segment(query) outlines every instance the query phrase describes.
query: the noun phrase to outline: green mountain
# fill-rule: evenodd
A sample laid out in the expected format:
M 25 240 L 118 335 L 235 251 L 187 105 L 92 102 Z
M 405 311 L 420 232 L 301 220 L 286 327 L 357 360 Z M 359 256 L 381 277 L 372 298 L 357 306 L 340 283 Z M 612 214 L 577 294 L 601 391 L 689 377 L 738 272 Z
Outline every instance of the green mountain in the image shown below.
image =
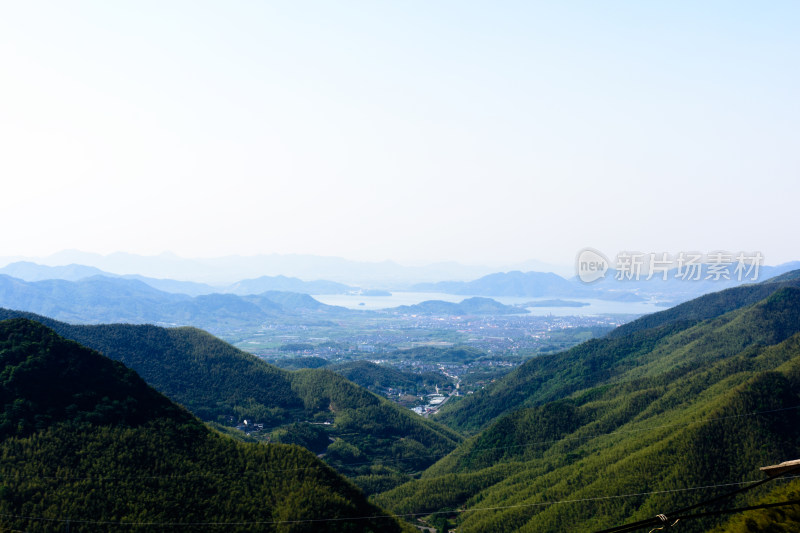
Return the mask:
M 652 356 L 654 348 L 676 334 L 700 323 L 762 300 L 782 288 L 800 287 L 800 280 L 786 282 L 745 285 L 706 295 L 664 311 L 645 316 L 615 329 L 605 337 L 588 341 L 565 352 L 535 357 L 497 381 L 494 385 L 469 396 L 447 403 L 441 410 L 437 420 L 461 432 L 474 432 L 484 427 L 498 416 L 524 406 L 530 406 L 565 397 L 576 391 L 618 379 L 631 369 L 641 364 L 641 357 Z
M 218 434 L 147 385 L 136 373 L 92 350 L 65 339 L 40 324 L 22 318 L 0 322 L 0 529 L 6 530 L 43 531 L 151 531 L 155 530 L 234 531 L 413 531 L 391 518 L 376 518 L 386 513 L 367 502 L 362 493 L 307 451 L 295 446 L 243 443 Z
M 61 335 L 96 350 L 136 371 L 147 383 L 203 420 L 229 425 L 243 420 L 264 425 L 263 433 L 278 441 L 299 444 L 325 456 L 325 460 L 369 491 L 382 489 L 405 480 L 433 463 L 437 458 L 453 449 L 461 439 L 457 433 L 369 392 L 335 373 L 324 369 L 282 370 L 238 349 L 203 331 L 192 328 L 163 328 L 155 326 L 126 324 L 75 326 L 30 314 L 0 309 L 0 318 L 26 317 L 44 323 Z
M 294 370 L 310 368 L 320 368 L 330 366 L 330 361 L 324 358 L 315 356 L 295 356 L 293 357 L 284 357 L 272 359 L 264 359 L 269 363 L 287 370 Z M 301 347 L 301 351 L 306 349 L 308 345 L 301 343 L 294 343 L 287 345 L 283 345 L 280 349 L 284 351 L 297 351 L 292 348 Z
M 686 325 L 716 317 L 728 312 L 754 303 L 767 297 L 779 289 L 785 287 L 800 287 L 800 276 L 774 281 L 770 280 L 757 284 L 749 284 L 712 293 L 705 295 L 663 311 L 647 315 L 629 323 L 623 325 L 611 332 L 610 337 L 627 335 L 634 332 L 667 324 L 682 322 Z
M 487 354 L 478 348 L 466 345 L 458 345 L 449 347 L 422 346 L 406 349 L 397 350 L 389 353 L 387 357 L 409 361 L 430 361 L 467 364 L 476 360 L 487 356 Z
M 390 366 L 376 364 L 369 361 L 353 361 L 328 366 L 329 369 L 343 376 L 349 380 L 363 387 L 376 392 L 386 390 L 390 388 L 403 391 L 407 394 L 417 394 L 417 390 L 424 391 L 435 386 L 443 386 L 451 384 L 450 380 L 440 373 L 432 372 L 425 372 L 419 373 L 403 371 Z
M 600 340 L 590 341 L 563 353 L 533 359 L 480 394 L 454 405 L 441 420 L 477 433 L 414 480 L 377 496 L 375 501 L 397 513 L 442 513 L 433 516 L 451 520 L 460 532 L 519 531 L 525 532 L 593 531 L 651 517 L 728 492 L 763 477 L 757 467 L 800 457 L 800 288 L 765 283 L 771 293 L 752 304 L 753 288 L 696 300 L 693 305 L 649 321 L 654 327 L 634 326 Z M 701 510 L 719 510 L 779 498 L 780 482 L 776 481 L 740 495 L 705 507 Z M 738 526 L 717 515 L 680 524 L 680 531 L 695 532 Z M 765 531 L 797 531 L 797 522 L 789 528 Z

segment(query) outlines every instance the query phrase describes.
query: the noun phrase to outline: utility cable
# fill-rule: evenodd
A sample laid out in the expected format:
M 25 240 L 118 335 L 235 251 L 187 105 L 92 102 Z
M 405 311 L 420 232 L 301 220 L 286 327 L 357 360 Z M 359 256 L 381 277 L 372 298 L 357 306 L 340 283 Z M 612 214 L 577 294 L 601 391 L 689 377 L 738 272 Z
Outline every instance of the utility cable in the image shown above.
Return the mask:
M 598 531 L 597 533 L 626 533 L 654 525 L 662 525 L 671 520 L 683 520 L 696 517 L 692 515 L 682 517 L 681 514 L 693 509 L 703 506 L 709 505 L 751 490 L 759 486 L 788 474 L 792 474 L 800 472 L 800 465 L 790 470 L 767 477 L 767 478 L 735 490 L 697 503 L 674 511 L 669 513 L 661 514 L 655 517 L 635 522 Z M 711 516 L 702 512 L 699 516 Z

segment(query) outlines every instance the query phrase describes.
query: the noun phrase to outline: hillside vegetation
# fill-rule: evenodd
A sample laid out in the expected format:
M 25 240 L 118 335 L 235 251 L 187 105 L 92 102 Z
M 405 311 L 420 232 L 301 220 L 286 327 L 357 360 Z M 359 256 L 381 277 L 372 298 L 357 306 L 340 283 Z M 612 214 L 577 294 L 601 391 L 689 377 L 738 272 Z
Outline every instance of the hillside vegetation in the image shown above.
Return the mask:
M 729 293 L 730 311 L 705 320 L 687 320 L 678 314 L 673 320 L 655 321 L 652 328 L 632 327 L 629 332 L 586 343 L 564 353 L 534 359 L 475 398 L 457 405 L 443 418 L 455 427 L 464 427 L 478 432 L 414 480 L 377 496 L 376 501 L 397 513 L 435 512 L 452 517 L 460 532 L 521 531 L 526 532 L 593 531 L 665 513 L 763 478 L 757 467 L 800 457 L 800 288 L 772 285 L 772 293 L 752 304 L 750 291 L 743 291 L 740 303 Z M 781 481 L 776 481 L 709 509 L 749 504 L 778 496 Z M 701 532 L 719 526 L 747 532 L 740 523 L 713 517 L 681 523 L 680 531 Z M 698 309 L 707 304 L 700 299 L 695 304 Z
M 461 432 L 474 433 L 501 415 L 522 407 L 536 405 L 564 397 L 578 390 L 611 382 L 621 378 L 630 370 L 671 348 L 667 340 L 674 341 L 674 335 L 729 312 L 757 302 L 783 288 L 800 287 L 800 279 L 788 282 L 748 285 L 706 295 L 667 310 L 643 317 L 618 328 L 602 338 L 590 340 L 564 352 L 535 357 L 497 381 L 494 385 L 456 402 L 448 402 L 440 412 L 437 420 Z M 661 351 L 653 352 L 659 345 Z
M 325 454 L 325 460 L 372 493 L 405 481 L 454 448 L 461 438 L 457 433 L 369 392 L 330 370 L 309 369 L 292 372 L 280 369 L 236 348 L 205 332 L 194 328 L 162 328 L 157 326 L 116 324 L 110 325 L 76 326 L 16 311 L 0 310 L 0 319 L 22 316 L 42 322 L 64 336 L 92 348 L 138 372 L 147 383 L 203 420 L 230 425 L 243 420 L 264 424 L 263 435 L 269 435 L 273 441 L 303 445 L 316 453 Z
M 132 371 L 27 319 L 0 321 L 0 529 L 32 531 L 132 531 L 174 530 L 177 525 L 184 531 L 409 531 L 409 527 L 385 517 L 384 511 L 368 503 L 361 492 L 306 450 L 296 446 L 241 443 L 212 431 L 193 416 L 151 388 Z

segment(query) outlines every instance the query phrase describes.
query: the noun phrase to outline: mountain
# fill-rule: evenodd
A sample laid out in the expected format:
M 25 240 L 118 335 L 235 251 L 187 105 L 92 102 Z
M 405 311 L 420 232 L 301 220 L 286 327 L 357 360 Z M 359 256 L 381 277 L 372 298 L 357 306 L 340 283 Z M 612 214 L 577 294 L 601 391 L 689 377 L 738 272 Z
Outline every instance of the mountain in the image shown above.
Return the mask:
M 527 297 L 562 296 L 586 294 L 590 292 L 577 283 L 569 281 L 553 273 L 512 271 L 512 272 L 493 273 L 472 281 L 444 281 L 433 283 L 423 283 L 412 286 L 412 290 L 427 292 L 438 292 L 450 294 L 456 294 L 486 296 L 516 296 Z
M 405 266 L 391 261 L 373 262 L 347 260 L 343 258 L 295 254 L 274 254 L 247 256 L 231 256 L 212 258 L 184 258 L 168 252 L 157 255 L 147 256 L 120 252 L 104 255 L 73 250 L 65 250 L 46 257 L 25 259 L 48 265 L 80 264 L 93 266 L 104 271 L 122 275 L 137 274 L 154 278 L 165 278 L 195 281 L 215 285 L 227 285 L 243 279 L 291 274 L 302 279 L 327 279 L 347 284 L 405 287 L 413 283 L 446 279 L 470 279 L 490 273 L 494 269 L 484 266 L 465 265 L 454 262 L 444 262 L 421 266 Z M 21 258 L 7 258 L 14 261 Z
M 403 481 L 433 463 L 436 457 L 453 449 L 461 439 L 457 433 L 373 394 L 329 370 L 313 369 L 292 372 L 279 369 L 200 330 L 192 328 L 163 328 L 155 326 L 122 324 L 77 326 L 30 314 L 0 309 L 0 319 L 22 317 L 39 321 L 63 336 L 96 350 L 138 372 L 146 382 L 205 421 L 232 424 L 246 419 L 264 425 L 265 433 L 274 432 L 274 440 L 304 445 L 319 453 L 326 453 L 326 461 L 370 491 Z M 315 445 L 308 438 L 308 434 L 316 435 Z
M 687 270 L 681 275 L 676 267 L 666 272 L 666 280 L 662 273 L 657 273 L 649 279 L 645 272 L 638 276 L 634 275 L 629 279 L 622 273 L 612 268 L 608 270 L 604 279 L 590 285 L 592 289 L 600 291 L 612 291 L 637 294 L 668 303 L 678 303 L 690 300 L 703 295 L 746 284 L 761 282 L 799 268 L 800 262 L 795 261 L 775 266 L 761 266 L 758 270 L 751 273 L 742 272 L 741 280 L 736 273 L 736 264 L 731 265 L 719 275 L 715 274 L 710 263 L 699 264 L 697 272 Z M 690 272 L 686 280 L 682 276 Z
M 72 341 L 65 340 L 40 324 L 22 318 L 0 322 L 0 458 L 0 525 L 4 530 L 47 531 L 147 530 L 183 528 L 238 531 L 407 531 L 414 530 L 390 518 L 367 518 L 386 513 L 366 501 L 362 493 L 307 451 L 295 446 L 247 444 L 216 433 L 150 387 L 132 371 Z
M 783 277 L 757 284 L 748 284 L 708 294 L 663 311 L 650 314 L 623 325 L 610 333 L 611 337 L 628 335 L 628 334 L 663 325 L 682 322 L 691 323 L 716 317 L 733 310 L 752 304 L 765 298 L 779 289 L 786 287 L 800 287 L 800 269 Z
M 440 373 L 432 372 L 419 373 L 402 371 L 387 365 L 381 365 L 368 361 L 354 361 L 327 366 L 331 370 L 362 387 L 377 392 L 392 389 L 416 396 L 419 390 L 423 390 L 435 386 L 444 386 L 450 384 L 449 380 Z
M 282 291 L 267 291 L 260 294 L 253 294 L 241 297 L 246 301 L 254 303 L 263 309 L 270 304 L 275 304 L 287 312 L 300 314 L 312 312 L 324 312 L 332 314 L 349 313 L 346 308 L 324 304 L 307 294 Z
M 0 269 L 0 274 L 31 282 L 35 281 L 54 280 L 77 281 L 96 276 L 103 276 L 109 278 L 122 278 L 140 281 L 158 290 L 170 293 L 184 294 L 194 296 L 219 292 L 219 290 L 208 285 L 194 282 L 154 278 L 138 275 L 120 275 L 106 272 L 94 267 L 76 264 L 72 264 L 61 266 L 46 266 L 27 261 L 19 261 L 7 265 Z
M 530 360 L 497 381 L 495 385 L 456 402 L 449 402 L 441 409 L 439 420 L 457 430 L 472 432 L 484 426 L 496 417 L 521 407 L 565 396 L 581 388 L 598 385 L 623 375 L 640 362 L 639 357 L 652 353 L 656 346 L 677 334 L 703 322 L 755 303 L 783 288 L 800 287 L 800 280 L 791 282 L 747 285 L 709 294 L 667 310 L 645 316 L 616 328 L 604 338 L 590 340 L 562 353 L 539 356 Z
M 412 290 L 464 295 L 523 297 L 591 298 L 618 301 L 642 301 L 653 299 L 670 304 L 680 303 L 702 295 L 756 281 L 762 281 L 791 271 L 800 267 L 800 262 L 791 262 L 776 266 L 761 266 L 757 280 L 745 279 L 739 280 L 729 271 L 729 279 L 714 279 L 707 265 L 701 265 L 700 280 L 687 280 L 676 277 L 676 270 L 668 271 L 666 281 L 660 274 L 647 279 L 646 273 L 627 279 L 617 279 L 618 272 L 612 268 L 607 271 L 605 278 L 594 283 L 584 284 L 575 277 L 566 279 L 552 273 L 515 271 L 493 273 L 471 281 L 442 281 L 434 283 L 421 283 L 413 286 Z
M 782 282 L 732 288 L 723 295 L 709 295 L 652 319 L 561 353 L 534 358 L 477 394 L 445 405 L 438 420 L 474 434 L 416 479 L 377 496 L 375 501 L 398 513 L 446 512 L 459 531 L 593 531 L 651 517 L 718 496 L 762 478 L 758 467 L 800 457 L 800 288 Z M 717 511 L 779 498 L 775 482 L 721 501 L 706 505 L 696 511 Z M 709 516 L 679 524 L 688 533 L 727 527 L 725 517 Z M 792 481 L 793 491 L 800 491 L 800 481 Z
M 39 281 L 53 279 L 61 279 L 71 281 L 75 281 L 89 277 L 100 275 L 108 276 L 108 274 L 97 268 L 83 265 L 72 264 L 61 266 L 46 266 L 27 261 L 20 261 L 11 263 L 0 269 L 0 274 L 28 281 Z
M 788 281 L 792 281 L 800 279 L 800 269 L 798 269 L 783 273 L 782 273 L 766 280 L 762 283 L 775 283 Z
M 260 294 L 269 291 L 278 291 L 308 294 L 344 294 L 357 290 L 356 288 L 340 283 L 324 280 L 306 281 L 296 278 L 280 275 L 276 276 L 262 276 L 257 278 L 242 280 L 225 288 L 225 292 L 242 295 Z
M 140 281 L 156 289 L 164 292 L 189 295 L 194 296 L 208 295 L 213 293 L 222 292 L 220 289 L 207 284 L 189 281 L 155 278 L 133 274 L 120 276 L 126 279 L 132 279 Z
M 769 281 L 783 274 L 793 272 L 797 273 L 800 269 L 800 261 L 792 261 L 773 266 L 768 265 L 762 266 L 759 273 L 759 277 L 757 281 Z
M 424 301 L 418 304 L 400 306 L 386 310 L 387 312 L 399 314 L 432 315 L 449 315 L 453 316 L 470 315 L 489 315 L 522 314 L 528 313 L 527 309 L 502 304 L 490 298 L 478 297 L 471 297 L 458 303 L 435 300 Z
M 418 361 L 422 362 L 431 361 L 462 364 L 466 365 L 476 360 L 487 356 L 487 354 L 478 348 L 467 345 L 458 345 L 449 347 L 425 346 L 420 346 L 412 348 L 398 350 L 391 352 L 388 356 L 408 362 Z
M 269 363 L 283 369 L 290 370 L 296 370 L 310 368 L 320 368 L 330 366 L 330 361 L 324 358 L 315 356 L 297 356 L 295 357 L 282 357 L 274 359 L 264 359 Z
M 129 322 L 142 321 L 159 321 L 167 317 L 175 304 L 190 300 L 188 296 L 169 294 L 152 288 L 141 281 L 95 276 L 79 280 L 74 282 L 54 279 L 35 282 L 27 282 L 0 274 L 0 301 L 2 305 L 39 313 L 55 316 L 63 320 L 92 322 L 107 319 Z
M 69 322 L 96 323 L 122 322 L 127 323 L 152 323 L 171 326 L 190 325 L 204 328 L 217 333 L 239 328 L 257 326 L 275 317 L 284 318 L 312 313 L 347 314 L 347 309 L 322 304 L 307 295 L 272 291 L 261 295 L 242 296 L 214 293 L 192 297 L 160 291 L 141 281 L 116 277 L 94 276 L 76 281 L 50 280 L 31 282 L 0 275 L 0 305 L 49 316 Z

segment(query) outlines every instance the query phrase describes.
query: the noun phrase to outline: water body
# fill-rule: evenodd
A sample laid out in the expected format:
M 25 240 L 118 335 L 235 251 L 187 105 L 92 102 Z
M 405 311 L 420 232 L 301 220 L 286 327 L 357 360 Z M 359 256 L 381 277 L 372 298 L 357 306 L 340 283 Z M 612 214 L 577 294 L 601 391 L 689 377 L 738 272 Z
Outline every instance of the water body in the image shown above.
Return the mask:
M 345 294 L 341 295 L 312 295 L 316 299 L 325 304 L 341 306 L 351 309 L 374 310 L 396 307 L 402 305 L 413 305 L 428 300 L 439 300 L 451 302 L 459 302 L 471 296 L 440 293 L 396 291 L 390 296 L 369 296 Z M 582 316 L 606 314 L 645 314 L 664 310 L 652 301 L 638 302 L 622 302 L 592 299 L 564 298 L 573 301 L 578 301 L 590 304 L 583 307 L 534 307 L 528 308 L 531 315 L 540 316 L 552 315 L 557 316 Z M 533 301 L 552 300 L 553 297 L 534 298 L 528 297 L 491 297 L 495 300 L 508 305 L 515 305 Z

